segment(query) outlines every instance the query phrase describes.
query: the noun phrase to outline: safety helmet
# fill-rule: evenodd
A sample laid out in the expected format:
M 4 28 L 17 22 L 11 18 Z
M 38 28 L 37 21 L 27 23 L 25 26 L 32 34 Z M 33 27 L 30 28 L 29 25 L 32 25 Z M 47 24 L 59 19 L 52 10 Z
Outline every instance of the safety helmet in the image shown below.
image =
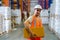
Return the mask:
M 41 5 L 37 5 L 33 8 L 36 9 L 37 8 L 42 9 Z

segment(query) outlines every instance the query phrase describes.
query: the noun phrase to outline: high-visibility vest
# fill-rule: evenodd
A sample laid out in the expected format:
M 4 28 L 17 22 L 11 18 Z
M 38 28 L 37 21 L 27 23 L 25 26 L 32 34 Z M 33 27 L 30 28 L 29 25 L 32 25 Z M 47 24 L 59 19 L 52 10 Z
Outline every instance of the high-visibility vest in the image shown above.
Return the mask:
M 42 27 L 42 22 L 40 18 L 33 17 L 31 25 L 31 28 L 37 27 L 36 28 Z
M 32 20 L 32 24 L 31 22 L 30 31 L 31 29 L 32 33 L 38 35 L 35 37 L 39 37 L 43 38 L 44 36 L 44 29 L 42 25 L 42 22 L 40 18 L 33 17 Z M 25 38 L 29 38 L 30 36 L 30 35 L 26 30 L 25 28 L 24 30 L 24 36 Z M 34 23 L 34 21 L 35 21 L 35 22 Z M 28 26 L 28 23 L 27 24 Z M 35 27 L 36 27 L 36 28 L 35 29 Z

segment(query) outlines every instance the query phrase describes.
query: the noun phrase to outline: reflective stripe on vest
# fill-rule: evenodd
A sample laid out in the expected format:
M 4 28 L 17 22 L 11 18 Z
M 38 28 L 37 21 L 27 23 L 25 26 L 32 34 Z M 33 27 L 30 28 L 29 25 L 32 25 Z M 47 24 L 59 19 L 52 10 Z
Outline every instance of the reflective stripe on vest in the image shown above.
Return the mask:
M 33 17 L 31 25 L 31 28 L 37 27 L 38 29 L 41 25 L 42 26 L 41 20 L 38 18 L 38 19 L 35 17 Z

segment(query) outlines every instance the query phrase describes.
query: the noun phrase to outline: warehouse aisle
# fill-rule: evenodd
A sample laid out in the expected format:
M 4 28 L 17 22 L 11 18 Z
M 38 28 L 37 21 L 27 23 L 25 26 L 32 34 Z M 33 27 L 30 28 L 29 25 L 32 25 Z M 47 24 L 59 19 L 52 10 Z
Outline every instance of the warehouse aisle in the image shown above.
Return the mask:
M 48 25 L 44 25 L 45 31 L 45 38 L 44 36 L 43 40 L 59 40 L 55 34 L 49 30 Z
M 27 40 L 23 38 L 23 31 L 22 33 L 23 29 L 22 31 L 23 27 L 23 24 L 20 24 L 22 25 L 10 33 L 3 35 L 0 36 L 0 40 Z M 48 25 L 44 25 L 45 31 L 45 38 L 44 36 L 43 40 L 57 40 L 59 39 L 55 36 L 57 35 L 54 35 L 50 30 L 49 32 Z

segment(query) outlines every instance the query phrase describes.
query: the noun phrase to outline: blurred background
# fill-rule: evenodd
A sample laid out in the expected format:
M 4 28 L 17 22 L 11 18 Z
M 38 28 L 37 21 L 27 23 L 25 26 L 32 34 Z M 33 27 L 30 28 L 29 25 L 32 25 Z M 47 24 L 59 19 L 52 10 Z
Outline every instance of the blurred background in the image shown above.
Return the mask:
M 45 38 L 44 36 L 43 40 L 60 40 L 60 7 L 59 9 L 60 5 L 60 2 L 59 4 L 60 0 L 0 0 L 0 40 L 26 40 L 23 36 L 23 31 L 24 25 L 23 24 L 26 19 L 30 16 L 33 15 L 34 10 L 34 6 L 38 4 L 42 6 L 43 10 L 42 10 L 40 15 L 42 19 L 43 26 L 45 31 Z

